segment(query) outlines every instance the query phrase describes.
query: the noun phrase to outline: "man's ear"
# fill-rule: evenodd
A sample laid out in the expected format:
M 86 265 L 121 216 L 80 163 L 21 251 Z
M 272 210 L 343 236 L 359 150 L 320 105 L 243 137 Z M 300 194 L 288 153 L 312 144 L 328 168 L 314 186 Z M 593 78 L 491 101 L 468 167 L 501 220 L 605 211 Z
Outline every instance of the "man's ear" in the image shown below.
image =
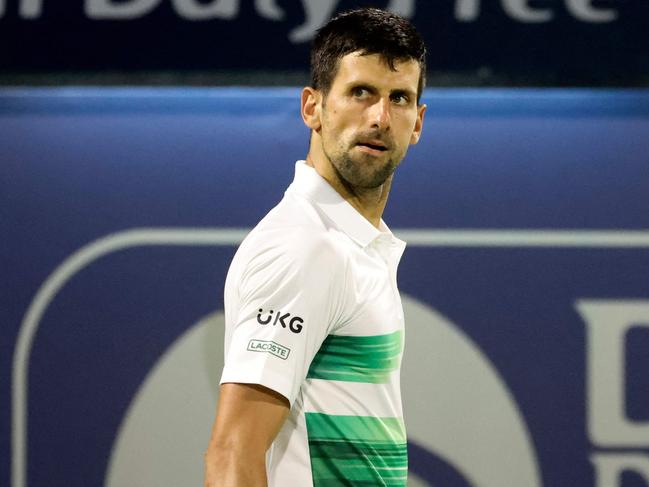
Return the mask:
M 424 116 L 428 105 L 423 104 L 418 107 L 417 112 L 417 117 L 413 131 L 411 135 L 410 142 L 411 145 L 417 144 L 420 138 L 423 127 Z
M 319 131 L 321 127 L 321 109 L 322 95 L 320 91 L 310 87 L 306 87 L 302 89 L 301 98 L 301 115 L 306 126 L 315 131 Z

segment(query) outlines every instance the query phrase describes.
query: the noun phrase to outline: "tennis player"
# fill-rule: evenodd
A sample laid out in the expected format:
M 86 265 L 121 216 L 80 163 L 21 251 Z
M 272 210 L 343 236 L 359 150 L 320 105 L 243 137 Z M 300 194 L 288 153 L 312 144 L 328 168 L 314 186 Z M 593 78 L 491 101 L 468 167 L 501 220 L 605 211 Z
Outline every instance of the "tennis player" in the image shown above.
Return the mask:
M 413 25 L 399 16 L 377 9 L 359 9 L 338 15 L 317 33 L 311 56 L 312 82 L 301 94 L 301 114 L 312 135 L 306 160 L 296 162 L 294 179 L 282 199 L 246 237 L 232 261 L 225 284 L 225 358 L 217 413 L 205 459 L 205 487 L 264 486 L 292 487 L 361 485 L 366 486 L 405 486 L 407 482 L 407 452 L 400 391 L 399 374 L 404 341 L 404 318 L 396 280 L 397 266 L 406 244 L 393 235 L 382 218 L 395 171 L 410 146 L 419 141 L 426 107 L 419 101 L 425 81 L 425 45 Z

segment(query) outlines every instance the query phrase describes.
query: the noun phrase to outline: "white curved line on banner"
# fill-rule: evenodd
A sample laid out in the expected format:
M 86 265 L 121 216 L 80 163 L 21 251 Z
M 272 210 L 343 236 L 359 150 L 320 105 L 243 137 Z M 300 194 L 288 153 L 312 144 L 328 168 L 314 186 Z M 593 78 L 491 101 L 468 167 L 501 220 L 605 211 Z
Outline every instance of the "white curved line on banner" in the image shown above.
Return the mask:
M 72 277 L 93 262 L 109 254 L 128 248 L 142 246 L 170 245 L 181 246 L 230 246 L 238 244 L 249 230 L 238 229 L 135 229 L 108 235 L 84 246 L 64 260 L 48 277 L 41 286 L 30 304 L 21 324 L 14 353 L 12 376 L 12 487 L 26 487 L 27 471 L 26 467 L 27 443 L 28 366 L 34 337 L 45 311 L 55 296 Z
M 395 230 L 395 234 L 407 242 L 408 246 L 443 247 L 522 247 L 537 248 L 541 247 L 560 248 L 649 248 L 649 231 L 643 230 L 622 231 L 588 230 L 477 230 L 468 229 L 448 230 L 426 230 L 404 229 Z
M 55 296 L 72 277 L 93 262 L 111 253 L 133 247 L 165 245 L 178 246 L 233 246 L 239 244 L 250 229 L 235 228 L 202 229 L 140 228 L 107 235 L 82 247 L 63 261 L 48 277 L 41 286 L 29 306 L 20 326 L 13 358 L 12 377 L 12 466 L 11 487 L 26 487 L 27 473 L 27 439 L 28 367 L 33 340 L 43 315 Z M 582 247 L 605 248 L 649 248 L 649 231 L 518 230 L 444 230 L 403 229 L 394 231 L 412 247 L 529 247 L 572 248 Z

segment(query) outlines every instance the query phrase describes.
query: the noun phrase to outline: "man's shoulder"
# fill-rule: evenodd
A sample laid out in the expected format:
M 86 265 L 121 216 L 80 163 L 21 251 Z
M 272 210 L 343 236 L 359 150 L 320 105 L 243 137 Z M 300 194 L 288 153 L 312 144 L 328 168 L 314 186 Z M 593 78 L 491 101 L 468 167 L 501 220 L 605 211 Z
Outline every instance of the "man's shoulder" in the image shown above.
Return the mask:
M 261 256 L 265 253 L 269 257 L 275 254 L 282 254 L 287 259 L 298 261 L 313 259 L 331 259 L 336 260 L 343 259 L 346 253 L 344 248 L 335 234 L 324 227 L 310 222 L 294 222 L 279 226 L 258 226 L 250 233 L 242 245 L 242 249 L 252 254 Z
M 267 260 L 280 257 L 284 260 L 303 262 L 311 259 L 326 260 L 337 262 L 345 258 L 347 252 L 341 242 L 339 233 L 330 228 L 314 206 L 308 202 L 294 201 L 292 195 L 287 195 L 277 206 L 272 209 L 246 237 L 240 246 L 239 253 L 245 255 L 245 261 L 262 259 Z

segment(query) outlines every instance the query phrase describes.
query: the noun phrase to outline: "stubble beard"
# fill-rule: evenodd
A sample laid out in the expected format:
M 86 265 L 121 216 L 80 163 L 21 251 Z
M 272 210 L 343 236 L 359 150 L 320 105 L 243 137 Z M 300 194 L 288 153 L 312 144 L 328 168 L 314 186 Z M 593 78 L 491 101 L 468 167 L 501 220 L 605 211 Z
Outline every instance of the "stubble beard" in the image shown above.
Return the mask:
M 381 187 L 392 175 L 402 159 L 397 157 L 393 154 L 384 162 L 380 162 L 376 161 L 374 156 L 368 155 L 362 155 L 358 158 L 354 159 L 351 154 L 352 149 L 346 149 L 338 148 L 339 150 L 335 152 L 328 151 L 323 145 L 323 152 L 336 172 L 342 183 L 351 188 L 366 189 L 375 189 Z

